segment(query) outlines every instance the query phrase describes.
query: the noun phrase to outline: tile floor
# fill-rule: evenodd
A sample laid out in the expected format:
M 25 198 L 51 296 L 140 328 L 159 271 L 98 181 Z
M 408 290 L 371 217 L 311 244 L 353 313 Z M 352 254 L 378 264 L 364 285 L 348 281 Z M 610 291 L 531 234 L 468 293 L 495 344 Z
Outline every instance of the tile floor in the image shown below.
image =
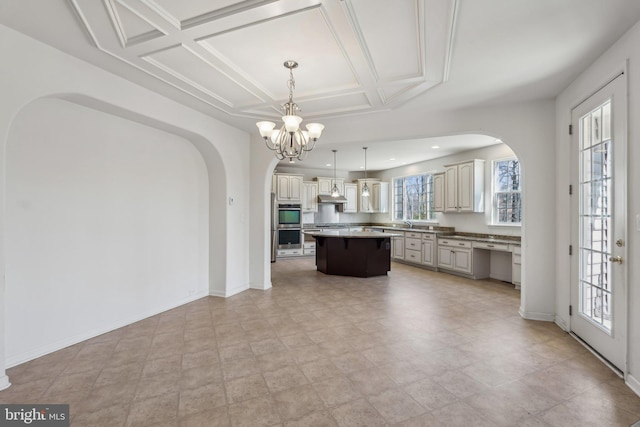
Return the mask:
M 326 276 L 316 272 L 312 258 L 278 261 L 273 267 L 273 288 L 269 291 L 248 291 L 228 299 L 205 298 L 7 370 L 13 385 L 0 393 L 0 403 L 70 403 L 73 426 L 386 426 L 629 426 L 640 419 L 640 400 L 606 367 L 554 324 L 522 320 L 518 315 L 519 293 L 507 284 L 489 281 L 473 281 L 393 263 L 389 276 L 365 279 Z

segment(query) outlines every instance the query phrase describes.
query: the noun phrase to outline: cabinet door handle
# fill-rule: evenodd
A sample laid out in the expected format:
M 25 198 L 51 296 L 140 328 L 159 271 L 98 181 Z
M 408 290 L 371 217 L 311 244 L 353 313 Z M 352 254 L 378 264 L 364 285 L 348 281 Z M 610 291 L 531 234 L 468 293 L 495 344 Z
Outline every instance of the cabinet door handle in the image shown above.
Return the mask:
M 464 243 L 458 243 L 459 246 L 464 246 Z
M 486 246 L 489 247 L 493 248 L 495 246 L 490 244 Z

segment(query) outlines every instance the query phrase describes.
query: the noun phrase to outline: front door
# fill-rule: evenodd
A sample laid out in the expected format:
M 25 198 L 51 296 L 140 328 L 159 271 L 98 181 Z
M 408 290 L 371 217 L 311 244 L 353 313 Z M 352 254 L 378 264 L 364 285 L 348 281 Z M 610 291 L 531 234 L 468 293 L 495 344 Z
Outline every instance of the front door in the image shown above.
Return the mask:
M 572 180 L 573 184 L 572 209 L 572 236 L 571 301 L 572 315 L 570 323 L 571 331 L 621 371 L 625 372 L 626 358 L 627 313 L 626 258 L 626 87 L 625 75 L 621 75 L 572 111 Z

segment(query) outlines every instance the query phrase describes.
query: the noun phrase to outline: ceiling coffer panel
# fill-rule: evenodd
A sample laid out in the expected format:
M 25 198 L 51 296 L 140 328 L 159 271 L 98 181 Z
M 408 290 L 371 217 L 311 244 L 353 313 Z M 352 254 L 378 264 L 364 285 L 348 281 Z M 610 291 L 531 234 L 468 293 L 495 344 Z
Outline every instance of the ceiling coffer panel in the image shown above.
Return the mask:
M 177 27 L 181 28 L 185 28 L 206 23 L 210 21 L 238 13 L 276 1 L 276 0 L 184 0 L 177 1 L 173 0 L 146 0 L 147 4 L 151 7 L 159 14 L 163 16 Z
M 260 100 L 215 67 L 210 61 L 184 45 L 178 45 L 156 52 L 152 53 L 143 57 L 145 61 L 170 74 L 185 84 L 210 96 L 231 107 L 259 102 Z
M 291 59 L 297 61 L 300 65 L 294 71 L 296 98 L 320 96 L 326 93 L 359 88 L 359 83 L 348 59 L 320 7 L 316 7 L 259 22 L 206 38 L 200 39 L 199 43 L 258 87 L 263 89 L 273 102 L 280 102 L 288 97 L 288 71 L 283 66 L 284 61 Z
M 420 14 L 420 0 L 346 0 L 348 14 L 355 32 L 358 36 L 364 54 L 369 61 L 372 71 L 378 80 L 388 81 L 419 76 L 424 74 L 422 63 L 424 48 L 421 35 L 422 31 L 423 20 Z
M 165 34 L 147 20 L 128 6 L 126 2 L 115 0 L 107 0 L 105 4 L 109 12 L 112 22 L 113 27 L 117 34 L 123 47 L 129 46 L 133 44 L 163 36 Z

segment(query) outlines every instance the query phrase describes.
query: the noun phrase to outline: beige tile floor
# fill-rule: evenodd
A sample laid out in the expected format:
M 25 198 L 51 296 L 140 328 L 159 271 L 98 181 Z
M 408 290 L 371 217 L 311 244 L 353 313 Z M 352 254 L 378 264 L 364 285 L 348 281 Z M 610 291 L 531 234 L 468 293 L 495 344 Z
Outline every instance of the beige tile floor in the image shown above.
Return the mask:
M 73 426 L 384 426 L 628 426 L 640 419 L 640 400 L 611 371 L 554 324 L 522 320 L 517 313 L 520 294 L 509 285 L 491 281 L 472 281 L 394 263 L 389 276 L 365 279 L 327 276 L 316 272 L 312 258 L 278 261 L 273 267 L 273 290 L 248 291 L 228 299 L 205 298 L 8 370 L 13 386 L 0 393 L 0 403 L 70 403 Z

